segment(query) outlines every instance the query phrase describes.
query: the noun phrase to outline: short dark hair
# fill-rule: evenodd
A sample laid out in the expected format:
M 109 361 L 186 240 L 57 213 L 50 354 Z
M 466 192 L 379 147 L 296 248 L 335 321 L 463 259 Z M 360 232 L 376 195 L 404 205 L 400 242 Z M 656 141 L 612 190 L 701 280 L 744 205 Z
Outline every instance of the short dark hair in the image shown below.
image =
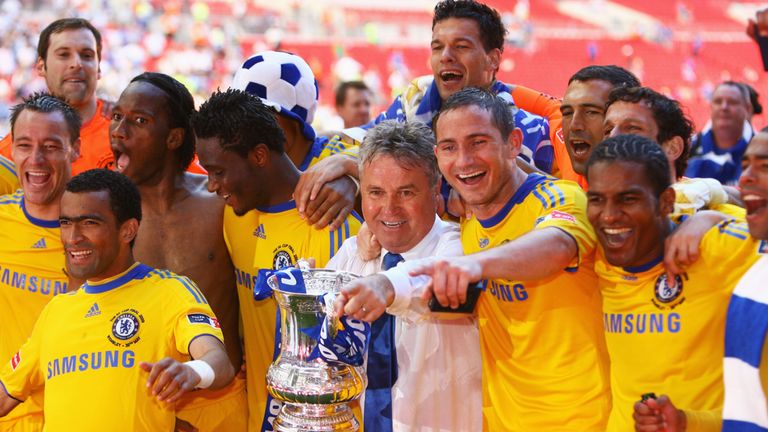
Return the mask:
M 656 196 L 660 197 L 665 190 L 671 186 L 672 182 L 669 166 L 669 162 L 664 152 L 657 143 L 643 136 L 628 134 L 623 134 L 606 139 L 592 151 L 586 166 L 586 175 L 588 179 L 590 168 L 598 162 L 630 162 L 642 165 L 648 180 L 652 186 Z
M 442 105 L 440 110 L 437 115 L 433 118 L 432 127 L 436 135 L 437 128 L 437 123 L 441 115 L 445 112 L 468 106 L 476 106 L 490 113 L 492 123 L 501 134 L 502 139 L 506 140 L 515 128 L 515 123 L 514 118 L 506 101 L 487 90 L 475 87 L 467 87 L 450 96 Z
M 271 151 L 283 153 L 286 139 L 283 131 L 275 119 L 274 112 L 271 108 L 263 104 L 259 98 L 244 91 L 231 88 L 223 92 L 219 91 L 214 92 L 208 100 L 202 104 L 198 112 L 192 118 L 192 125 L 197 138 L 207 138 L 216 137 L 221 140 L 222 149 L 232 151 L 244 157 L 259 143 L 264 143 Z
M 153 72 L 145 72 L 131 79 L 131 83 L 136 82 L 145 82 L 163 91 L 165 98 L 170 128 L 184 128 L 184 137 L 181 145 L 176 151 L 176 156 L 182 170 L 186 170 L 194 158 L 195 150 L 195 139 L 190 120 L 195 111 L 195 106 L 193 97 L 187 88 L 180 82 L 172 77 L 165 74 Z
M 335 106 L 342 106 L 346 102 L 347 94 L 347 89 L 354 89 L 364 91 L 370 91 L 369 87 L 362 81 L 347 81 L 341 83 L 338 87 L 336 91 L 335 98 Z
M 63 99 L 45 92 L 40 92 L 32 94 L 28 97 L 23 99 L 22 102 L 12 107 L 10 119 L 11 127 L 11 137 L 14 137 L 14 128 L 20 114 L 25 110 L 43 113 L 49 113 L 60 112 L 63 116 L 66 122 L 70 137 L 70 144 L 74 143 L 80 136 L 80 130 L 82 125 L 82 121 L 78 113 L 68 104 Z
M 435 5 L 432 26 L 432 30 L 441 21 L 451 18 L 461 18 L 472 19 L 477 23 L 480 35 L 485 51 L 488 52 L 496 48 L 503 52 L 507 31 L 498 12 L 494 9 L 486 5 L 473 0 L 443 0 Z
M 641 84 L 637 77 L 629 71 L 619 66 L 613 65 L 590 65 L 579 70 L 569 79 L 568 84 L 570 84 L 574 81 L 584 82 L 592 80 L 600 80 L 608 82 L 614 87 L 639 87 Z
M 694 127 L 692 121 L 683 111 L 679 103 L 647 87 L 620 87 L 615 89 L 610 93 L 606 108 L 618 101 L 632 103 L 646 103 L 651 110 L 658 127 L 657 143 L 661 144 L 676 136 L 682 137 L 683 142 L 683 151 L 675 162 L 675 168 L 678 175 L 682 175 L 687 167 L 691 140 L 694 132 Z
M 752 107 L 753 107 L 753 115 L 757 115 L 762 114 L 763 108 L 759 101 L 759 93 L 750 85 L 746 83 L 741 84 L 747 89 Z
M 102 44 L 102 37 L 100 33 L 88 20 L 81 18 L 63 18 L 55 21 L 48 25 L 41 33 L 39 37 L 37 49 L 38 56 L 45 61 L 47 60 L 47 52 L 50 45 L 50 39 L 53 34 L 59 33 L 68 30 L 87 29 L 92 32 L 96 41 L 97 55 L 98 60 L 101 60 Z
M 126 176 L 117 172 L 106 169 L 90 169 L 73 177 L 66 185 L 66 191 L 73 193 L 108 191 L 111 210 L 119 225 L 130 219 L 141 221 L 142 215 L 140 194 L 136 185 Z

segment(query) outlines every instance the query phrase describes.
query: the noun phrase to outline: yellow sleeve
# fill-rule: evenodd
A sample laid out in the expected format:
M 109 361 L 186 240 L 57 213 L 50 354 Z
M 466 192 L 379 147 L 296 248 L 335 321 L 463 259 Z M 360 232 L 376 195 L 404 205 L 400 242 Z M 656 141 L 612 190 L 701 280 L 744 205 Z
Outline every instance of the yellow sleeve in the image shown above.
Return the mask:
M 758 258 L 756 241 L 750 236 L 747 224 L 743 220 L 731 219 L 720 223 L 712 228 L 704 235 L 699 248 L 701 258 L 711 269 L 726 269 L 736 274 L 742 270 L 746 271 Z
M 563 181 L 548 181 L 537 186 L 532 193 L 545 206 L 545 212 L 538 220 L 535 228 L 554 227 L 558 228 L 570 235 L 576 241 L 579 259 L 590 255 L 596 247 L 596 235 L 587 217 L 586 210 L 586 196 L 576 183 Z M 569 268 L 578 266 L 578 262 L 570 264 Z
M 190 279 L 181 276 L 171 279 L 177 282 L 175 288 L 179 294 L 175 297 L 171 306 L 175 307 L 173 330 L 176 348 L 181 354 L 188 355 L 190 343 L 199 336 L 206 335 L 211 335 L 224 342 L 223 336 L 220 325 L 202 293 Z
M 358 157 L 360 146 L 356 143 L 349 143 L 342 139 L 341 135 L 334 135 L 329 141 L 326 145 L 324 151 L 321 155 L 321 160 L 325 154 L 325 150 L 328 150 L 328 155 L 332 155 L 339 154 L 356 158 Z
M 50 306 L 50 302 L 43 310 L 37 320 L 28 340 L 6 364 L 0 370 L 0 382 L 9 396 L 20 401 L 24 401 L 35 390 L 44 385 L 44 377 L 40 367 L 40 354 L 42 331 L 46 326 L 46 322 Z
M 317 268 L 325 267 L 328 261 L 338 252 L 345 240 L 352 236 L 356 235 L 360 228 L 362 222 L 360 217 L 353 211 L 347 218 L 340 228 L 332 231 L 324 231 L 326 241 L 314 241 L 310 247 L 310 256 L 315 258 Z
M 719 432 L 722 427 L 722 414 L 721 409 L 716 409 L 714 410 L 702 411 L 682 410 L 685 412 L 687 425 L 685 430 L 688 432 Z
M 713 210 L 735 218 L 741 220 L 745 219 L 746 215 L 746 209 L 732 204 L 720 204 L 720 205 L 711 206 L 710 210 Z
M 0 154 L 0 195 L 11 194 L 14 192 L 20 187 L 14 163 Z

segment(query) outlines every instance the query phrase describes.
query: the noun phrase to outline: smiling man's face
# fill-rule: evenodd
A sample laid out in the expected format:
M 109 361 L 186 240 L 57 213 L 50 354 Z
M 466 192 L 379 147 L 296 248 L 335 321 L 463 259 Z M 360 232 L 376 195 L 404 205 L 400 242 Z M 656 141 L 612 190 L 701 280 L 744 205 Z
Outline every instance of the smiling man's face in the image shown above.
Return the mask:
M 450 95 L 466 87 L 475 87 L 488 88 L 493 81 L 495 73 L 499 65 L 501 53 L 499 49 L 495 48 L 487 52 L 484 48 L 477 23 L 473 19 L 461 18 L 447 18 L 436 23 L 433 28 L 430 63 L 438 91 L 442 100 L 446 100 Z
M 88 28 L 79 28 L 60 31 L 51 35 L 50 42 L 45 59 L 38 57 L 37 68 L 39 75 L 45 78 L 49 92 L 64 99 L 72 106 L 76 108 L 88 103 L 94 98 L 99 74 L 99 60 L 97 52 L 97 43 L 94 35 Z

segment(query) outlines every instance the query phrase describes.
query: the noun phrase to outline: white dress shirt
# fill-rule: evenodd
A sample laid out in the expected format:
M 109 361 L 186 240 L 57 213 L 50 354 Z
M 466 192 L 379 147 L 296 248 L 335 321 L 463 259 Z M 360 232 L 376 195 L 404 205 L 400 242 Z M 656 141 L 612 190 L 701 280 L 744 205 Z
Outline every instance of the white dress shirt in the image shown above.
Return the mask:
M 386 310 L 396 317 L 396 342 L 398 378 L 392 390 L 393 420 L 393 431 L 453 432 L 458 431 L 482 431 L 482 402 L 481 377 L 482 367 L 476 318 L 464 316 L 450 320 L 431 317 L 425 303 L 419 299 L 422 290 L 412 286 L 403 286 L 411 279 L 401 278 L 397 288 L 395 302 Z M 434 256 L 458 256 L 463 254 L 458 225 L 440 220 L 436 217 L 432 228 L 418 244 L 408 251 L 401 253 L 405 260 L 398 268 L 411 261 Z M 384 251 L 374 260 L 364 261 L 357 254 L 356 237 L 350 237 L 325 267 L 356 273 L 364 276 L 379 272 Z

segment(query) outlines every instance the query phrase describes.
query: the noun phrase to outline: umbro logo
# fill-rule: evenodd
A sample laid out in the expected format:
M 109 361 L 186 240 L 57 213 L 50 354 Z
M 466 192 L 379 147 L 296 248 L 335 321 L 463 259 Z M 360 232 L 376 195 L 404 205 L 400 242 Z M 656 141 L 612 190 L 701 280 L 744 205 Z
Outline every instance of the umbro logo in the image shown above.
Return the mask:
M 266 239 L 265 229 L 264 228 L 263 224 L 261 224 L 253 231 L 253 235 L 257 237 L 262 239 Z
M 45 238 L 42 238 L 36 242 L 32 245 L 32 248 L 40 249 L 47 248 Z
M 86 314 L 85 317 L 86 318 L 94 316 L 100 315 L 101 313 L 100 309 L 97 303 L 94 303 L 90 308 Z

